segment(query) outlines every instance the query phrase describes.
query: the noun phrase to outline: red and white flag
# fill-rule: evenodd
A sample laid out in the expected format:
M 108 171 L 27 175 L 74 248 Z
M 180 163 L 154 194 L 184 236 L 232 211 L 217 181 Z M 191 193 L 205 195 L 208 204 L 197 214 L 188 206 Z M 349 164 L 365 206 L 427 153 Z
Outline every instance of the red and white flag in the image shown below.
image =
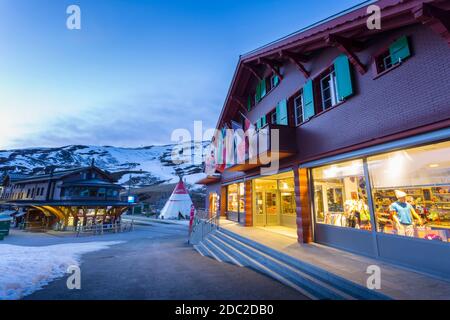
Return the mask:
M 195 212 L 195 208 L 193 204 L 191 206 L 190 213 L 189 230 L 189 236 L 191 235 L 194 221 Z

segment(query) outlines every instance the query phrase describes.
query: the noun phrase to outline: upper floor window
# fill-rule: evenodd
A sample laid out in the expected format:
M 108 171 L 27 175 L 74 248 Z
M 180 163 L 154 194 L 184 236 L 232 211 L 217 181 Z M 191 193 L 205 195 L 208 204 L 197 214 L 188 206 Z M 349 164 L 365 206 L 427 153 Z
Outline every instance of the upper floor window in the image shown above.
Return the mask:
M 301 91 L 299 94 L 294 97 L 293 102 L 294 109 L 295 125 L 297 126 L 304 122 L 303 107 L 303 94 Z
M 277 86 L 278 86 L 280 82 L 280 78 L 275 74 L 273 74 L 263 79 L 257 83 L 254 93 L 250 94 L 247 99 L 247 110 L 249 111 L 257 104 L 273 89 Z
M 270 78 L 270 87 L 269 91 L 270 90 L 276 87 L 277 86 L 278 86 L 280 78 L 279 80 L 279 77 L 275 74 L 273 74 Z
M 263 116 L 259 119 L 257 120 L 256 125 L 256 129 L 257 131 L 263 127 L 267 124 L 267 118 L 265 114 L 264 116 Z
M 338 97 L 336 75 L 334 67 L 329 67 L 331 68 L 324 73 L 320 79 L 320 88 L 321 94 L 322 110 L 325 110 L 339 103 L 340 101 Z
M 334 106 L 352 96 L 354 92 L 352 73 L 351 65 L 347 56 L 341 53 L 334 61 L 333 65 L 328 68 L 316 78 L 308 80 L 303 87 L 302 90 L 303 97 L 301 102 L 302 108 L 302 121 L 306 121 L 316 114 Z M 299 112 L 297 115 L 300 116 Z
M 269 116 L 270 118 L 270 122 L 273 124 L 277 124 L 277 114 L 276 110 L 272 110 L 274 111 L 270 112 Z
M 406 59 L 411 56 L 411 52 L 409 42 L 407 37 L 403 36 L 395 41 L 385 50 L 375 57 L 376 69 L 377 73 L 381 73 L 392 68 L 396 66 Z

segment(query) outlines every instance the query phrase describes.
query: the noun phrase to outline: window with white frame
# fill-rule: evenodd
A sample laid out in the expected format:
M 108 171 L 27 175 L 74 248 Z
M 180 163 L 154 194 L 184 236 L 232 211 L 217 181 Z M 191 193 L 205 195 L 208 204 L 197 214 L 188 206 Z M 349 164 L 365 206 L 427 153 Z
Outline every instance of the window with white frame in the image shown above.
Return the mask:
M 304 120 L 303 107 L 303 93 L 301 92 L 296 96 L 295 96 L 293 101 L 294 105 L 295 125 L 297 126 L 301 124 Z
M 335 72 L 332 67 L 325 75 L 320 78 L 320 88 L 321 94 L 322 110 L 325 110 L 339 103 L 340 101 L 338 97 L 337 89 L 337 85 Z
M 277 124 L 277 114 L 275 110 L 271 112 L 270 115 L 270 119 L 272 124 Z
M 272 74 L 272 76 L 270 78 L 270 89 L 272 89 L 276 87 L 279 83 L 279 78 L 276 74 Z

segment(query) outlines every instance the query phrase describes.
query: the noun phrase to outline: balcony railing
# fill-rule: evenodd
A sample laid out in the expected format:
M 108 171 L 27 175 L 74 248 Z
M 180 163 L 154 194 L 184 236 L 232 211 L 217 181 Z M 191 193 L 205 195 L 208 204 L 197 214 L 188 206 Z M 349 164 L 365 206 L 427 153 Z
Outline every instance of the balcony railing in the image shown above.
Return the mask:
M 268 124 L 261 128 L 252 135 L 248 137 L 249 141 L 248 151 L 246 150 L 245 158 L 243 161 L 236 160 L 235 163 L 227 168 L 228 171 L 246 171 L 256 167 L 269 166 L 274 161 L 278 161 L 282 159 L 293 155 L 297 152 L 296 137 L 296 128 L 280 125 Z

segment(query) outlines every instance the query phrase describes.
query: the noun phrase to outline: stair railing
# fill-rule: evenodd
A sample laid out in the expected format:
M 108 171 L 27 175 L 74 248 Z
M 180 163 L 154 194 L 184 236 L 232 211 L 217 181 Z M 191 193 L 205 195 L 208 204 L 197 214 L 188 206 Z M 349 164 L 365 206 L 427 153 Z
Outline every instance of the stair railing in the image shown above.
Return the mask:
M 191 233 L 190 233 L 188 242 L 193 245 L 199 243 L 210 233 L 215 230 L 219 230 L 219 222 L 220 220 L 216 214 L 214 214 L 210 217 L 209 211 L 205 210 L 197 210 L 195 215 Z

